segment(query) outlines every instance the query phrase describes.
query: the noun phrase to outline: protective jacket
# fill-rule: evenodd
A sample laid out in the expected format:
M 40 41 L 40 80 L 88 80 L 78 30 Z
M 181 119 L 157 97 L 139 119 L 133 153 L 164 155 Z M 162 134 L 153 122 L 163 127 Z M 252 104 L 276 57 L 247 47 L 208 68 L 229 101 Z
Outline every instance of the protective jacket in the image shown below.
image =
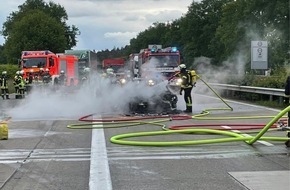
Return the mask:
M 43 76 L 42 81 L 43 79 L 43 83 L 49 83 L 51 80 L 51 75 L 49 73 L 45 73 Z
M 61 85 L 65 85 L 67 80 L 67 77 L 63 74 L 62 73 L 59 77 L 59 84 Z
M 19 86 L 22 80 L 22 76 L 18 75 L 17 74 L 14 78 L 14 84 L 15 86 Z
M 0 81 L 1 90 L 2 89 L 8 89 L 8 87 L 7 76 L 1 76 Z
M 195 71 L 193 70 L 189 70 L 191 71 L 186 70 L 186 72 L 181 72 L 176 74 L 175 77 L 181 78 L 182 80 L 181 87 L 182 89 L 189 88 L 193 88 L 191 87 L 195 86 L 196 82 L 198 76 L 197 76 Z

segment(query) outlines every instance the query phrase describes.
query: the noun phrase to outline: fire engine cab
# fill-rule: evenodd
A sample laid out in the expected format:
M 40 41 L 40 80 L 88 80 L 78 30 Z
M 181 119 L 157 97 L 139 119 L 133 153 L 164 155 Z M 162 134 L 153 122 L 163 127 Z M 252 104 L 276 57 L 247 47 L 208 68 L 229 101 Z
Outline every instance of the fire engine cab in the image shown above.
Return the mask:
M 154 79 L 158 78 L 159 79 L 168 79 L 174 74 L 180 63 L 180 53 L 177 49 L 176 47 L 170 47 L 164 48 L 163 49 L 161 45 L 149 45 L 147 49 L 141 49 L 140 52 L 138 56 L 138 62 L 139 74 L 140 78 L 144 78 L 149 79 L 149 78 Z
M 78 61 L 77 57 L 73 55 L 57 54 L 47 50 L 42 50 L 44 51 L 22 51 L 20 63 L 21 68 L 24 73 L 24 78 L 28 77 L 28 73 L 32 74 L 34 78 L 35 77 L 41 76 L 40 75 L 41 70 L 46 71 L 48 68 L 50 75 L 51 75 L 53 80 L 54 82 L 54 78 L 58 77 L 60 73 L 60 71 L 64 71 L 67 77 L 68 81 L 73 81 L 75 86 L 78 82 L 78 75 L 79 75 L 77 71 L 78 65 Z

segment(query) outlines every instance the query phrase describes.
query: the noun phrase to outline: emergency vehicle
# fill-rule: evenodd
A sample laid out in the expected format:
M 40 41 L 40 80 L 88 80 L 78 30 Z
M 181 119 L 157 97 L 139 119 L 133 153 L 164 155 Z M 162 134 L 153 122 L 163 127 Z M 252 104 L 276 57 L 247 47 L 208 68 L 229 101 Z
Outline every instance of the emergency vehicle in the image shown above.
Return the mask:
M 68 83 L 72 83 L 72 81 L 75 86 L 78 82 L 79 74 L 77 71 L 78 65 L 78 59 L 75 55 L 56 54 L 48 50 L 43 50 L 39 51 L 22 51 L 20 63 L 21 70 L 24 72 L 24 78 L 28 77 L 28 73 L 31 73 L 33 76 L 35 78 L 40 76 L 40 72 L 43 71 L 49 70 L 53 82 L 55 81 L 54 79 L 59 76 L 59 75 L 62 70 L 64 71 L 66 75 L 68 80 L 67 81 Z
M 145 49 L 141 49 L 138 54 L 132 54 L 129 56 L 131 73 L 138 77 L 135 81 L 137 82 L 136 85 L 140 85 L 145 84 L 143 88 L 148 88 L 148 92 L 157 92 L 162 89 L 163 81 L 167 80 L 173 76 L 176 72 L 180 63 L 180 54 L 176 47 L 170 47 L 164 48 L 160 45 L 150 45 Z M 129 103 L 129 111 L 134 114 L 139 113 L 143 114 L 147 113 L 154 114 L 170 114 L 178 112 L 177 107 L 177 103 L 178 99 L 177 95 L 170 90 L 170 86 L 166 85 L 163 93 L 157 94 L 153 93 L 147 97 L 145 96 L 138 96 L 133 98 Z
M 141 49 L 139 54 L 138 57 L 138 64 L 139 74 L 140 78 L 151 79 L 153 80 L 160 79 L 166 80 L 167 79 L 174 75 L 180 64 L 180 53 L 177 49 L 176 47 L 170 47 L 164 48 L 163 49 L 161 45 L 150 45 L 145 49 Z

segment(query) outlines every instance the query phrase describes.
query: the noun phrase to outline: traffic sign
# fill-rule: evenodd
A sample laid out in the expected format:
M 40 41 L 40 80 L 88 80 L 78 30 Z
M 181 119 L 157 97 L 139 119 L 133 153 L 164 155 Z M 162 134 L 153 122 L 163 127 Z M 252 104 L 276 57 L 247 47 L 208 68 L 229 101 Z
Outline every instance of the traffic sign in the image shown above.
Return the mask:
M 252 41 L 251 44 L 251 69 L 258 69 L 267 70 L 268 68 L 268 45 L 267 41 Z

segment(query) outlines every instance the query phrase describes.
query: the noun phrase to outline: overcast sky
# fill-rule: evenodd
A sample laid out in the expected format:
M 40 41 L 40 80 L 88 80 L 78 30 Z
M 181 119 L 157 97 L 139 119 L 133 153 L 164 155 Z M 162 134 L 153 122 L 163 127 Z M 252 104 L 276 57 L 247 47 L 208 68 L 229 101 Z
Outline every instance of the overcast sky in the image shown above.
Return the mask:
M 188 8 L 193 1 L 194 0 L 112 0 L 53 0 L 53 2 L 59 4 L 64 7 L 68 15 L 68 19 L 67 23 L 70 25 L 76 25 L 81 32 L 81 35 L 77 36 L 78 44 L 72 49 L 79 49 L 102 50 L 107 49 L 111 50 L 115 47 L 123 47 L 129 44 L 130 39 L 134 38 L 140 32 L 146 30 L 153 22 L 165 22 L 177 19 L 187 12 Z M 8 0 L 10 1 L 1 2 L 0 11 L 0 18 L 1 28 L 7 17 L 13 11 L 17 11 L 19 5 L 23 4 L 26 0 Z M 4 44 L 4 38 L 0 35 L 0 44 Z M 44 0 L 47 2 L 50 0 Z

